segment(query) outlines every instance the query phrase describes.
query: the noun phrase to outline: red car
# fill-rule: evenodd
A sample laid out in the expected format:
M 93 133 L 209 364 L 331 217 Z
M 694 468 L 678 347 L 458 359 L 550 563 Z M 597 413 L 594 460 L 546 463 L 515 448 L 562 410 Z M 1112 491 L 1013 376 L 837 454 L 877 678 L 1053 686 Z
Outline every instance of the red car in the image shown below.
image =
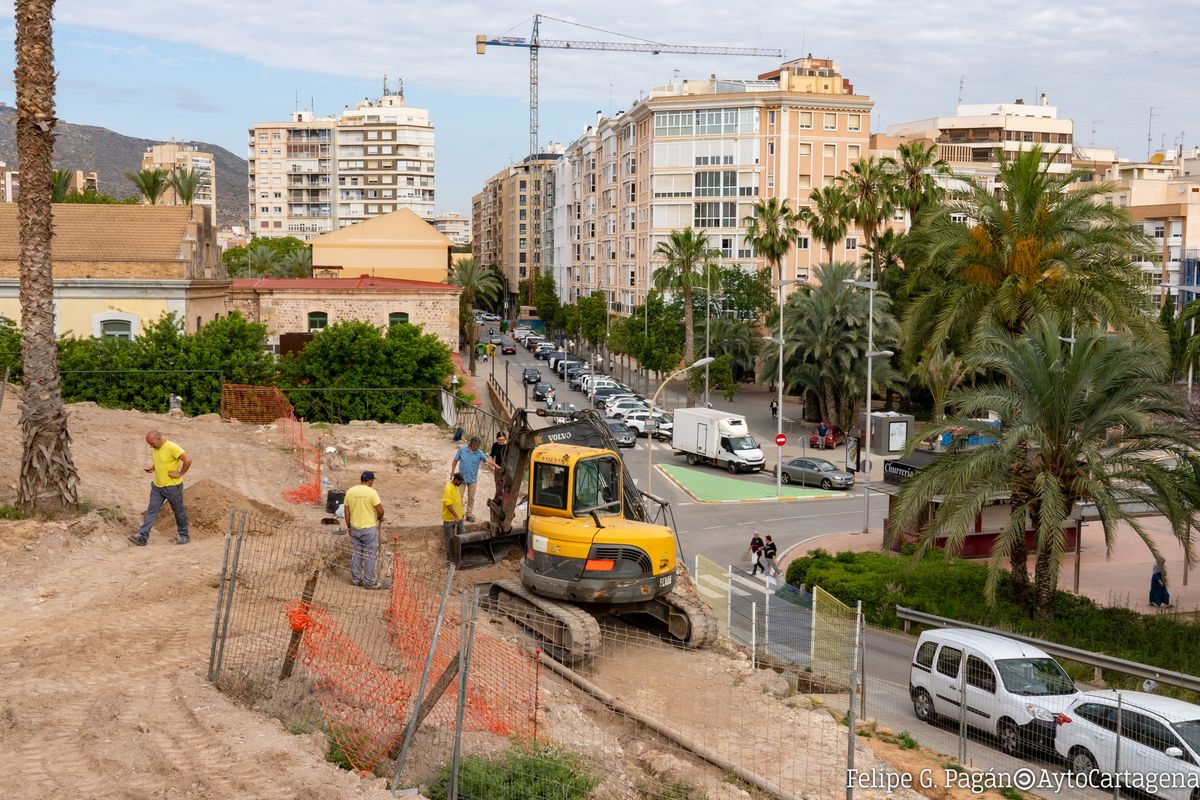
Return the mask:
M 501 353 L 504 355 L 511 355 L 516 353 L 516 347 L 514 343 L 506 340 L 501 347 Z
M 816 449 L 831 449 L 840 444 L 844 444 L 846 437 L 845 431 L 836 426 L 826 426 L 825 435 L 823 441 L 819 435 L 818 429 L 814 429 L 809 438 L 809 446 Z

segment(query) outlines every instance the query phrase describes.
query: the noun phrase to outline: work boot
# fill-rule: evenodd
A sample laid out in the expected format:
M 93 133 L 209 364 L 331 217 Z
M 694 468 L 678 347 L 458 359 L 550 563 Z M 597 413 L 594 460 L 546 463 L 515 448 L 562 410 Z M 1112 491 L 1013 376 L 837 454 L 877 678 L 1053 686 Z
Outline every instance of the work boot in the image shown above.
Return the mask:
M 141 536 L 135 533 L 127 537 L 129 541 L 138 546 L 146 546 L 148 543 L 148 539 Z

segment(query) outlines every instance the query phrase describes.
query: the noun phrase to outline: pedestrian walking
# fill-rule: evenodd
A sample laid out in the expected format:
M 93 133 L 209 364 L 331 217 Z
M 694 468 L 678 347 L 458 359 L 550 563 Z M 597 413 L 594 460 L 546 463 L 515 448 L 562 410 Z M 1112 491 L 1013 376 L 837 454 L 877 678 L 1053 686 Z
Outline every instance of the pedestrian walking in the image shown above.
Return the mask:
M 1170 600 L 1163 572 L 1163 562 L 1160 560 L 1156 560 L 1152 573 L 1151 584 L 1149 595 L 1149 600 L 1151 606 L 1158 607 L 1170 607 Z
M 502 471 L 508 448 L 508 438 L 506 432 L 499 431 L 489 453 L 491 459 L 499 468 L 494 470 L 495 484 L 495 492 L 494 496 L 498 501 L 502 496 L 503 484 Z
M 377 492 L 374 488 L 375 474 L 368 469 L 360 474 L 360 483 L 347 491 L 344 500 L 348 530 L 352 541 L 351 576 L 354 585 L 369 589 L 390 589 L 390 582 L 378 580 L 376 573 L 380 523 L 384 517 L 384 508 Z
M 764 547 L 764 542 L 759 532 L 754 530 L 749 546 L 749 550 L 753 564 L 751 574 L 752 576 L 763 570 L 763 565 L 761 560 Z
M 452 464 L 451 475 L 458 473 L 462 475 L 466 493 L 465 497 L 466 521 L 475 522 L 474 509 L 479 467 L 484 463 L 494 470 L 499 466 L 480 447 L 481 439 L 477 436 L 471 436 L 466 446 L 461 447 L 457 450 Z
M 766 535 L 762 551 L 764 562 L 764 575 L 768 577 L 774 576 L 778 576 L 782 573 L 777 562 L 777 552 L 778 548 L 771 535 Z
M 450 538 L 456 533 L 460 534 L 464 532 L 462 495 L 463 476 L 459 473 L 455 473 L 444 487 L 442 502 L 442 521 L 444 545 L 448 559 L 450 554 Z
M 771 412 L 772 420 L 776 420 L 778 418 L 779 410 L 779 404 L 777 399 L 773 398 L 770 402 L 770 408 Z
M 174 514 L 177 531 L 176 544 L 186 544 L 190 542 L 187 512 L 185 508 L 182 479 L 193 463 L 189 455 L 178 444 L 166 439 L 160 431 L 152 430 L 146 434 L 145 440 L 151 449 L 152 465 L 143 468 L 145 472 L 155 474 L 151 486 L 148 506 L 140 529 L 127 538 L 137 546 L 147 546 L 150 533 L 164 502 L 169 503 Z

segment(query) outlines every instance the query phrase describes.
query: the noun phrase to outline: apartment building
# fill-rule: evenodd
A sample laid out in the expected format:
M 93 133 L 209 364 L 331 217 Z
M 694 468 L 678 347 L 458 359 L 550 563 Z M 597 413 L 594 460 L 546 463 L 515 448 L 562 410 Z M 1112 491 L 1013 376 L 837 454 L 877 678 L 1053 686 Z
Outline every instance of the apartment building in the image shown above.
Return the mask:
M 519 163 L 501 170 L 486 181 L 482 190 L 472 198 L 472 254 L 482 266 L 496 269 L 503 275 L 510 301 L 515 301 L 520 282 L 539 273 L 543 259 L 543 204 L 545 196 L 543 178 L 562 157 L 562 147 L 552 144 L 542 153 L 526 158 Z
M 140 169 L 145 170 L 161 169 L 169 173 L 178 170 L 194 170 L 199 180 L 199 184 L 193 204 L 211 207 L 215 220 L 216 202 L 216 174 L 214 158 L 211 153 L 201 151 L 195 146 L 172 142 L 147 147 L 143 154 Z M 160 200 L 160 204 L 173 205 L 180 204 L 174 189 L 169 187 Z
M 19 192 L 19 170 L 9 166 L 4 162 L 0 160 L 0 202 L 16 202 Z M 88 191 L 99 192 L 98 174 L 93 171 L 87 172 L 80 170 L 71 171 L 71 179 L 68 185 L 68 191 L 75 191 L 82 192 Z
M 1043 148 L 1050 172 L 1067 173 L 1072 169 L 1073 139 L 1073 120 L 1059 118 L 1056 107 L 1050 105 L 1044 92 L 1036 105 L 1026 104 L 1022 98 L 1012 103 L 978 104 L 959 104 L 955 116 L 942 116 L 890 125 L 886 135 L 904 140 L 923 139 L 936 143 L 940 157 L 957 171 L 972 170 L 981 175 L 993 174 L 997 164 L 996 151 L 1000 150 L 1010 158 L 1037 145 Z
M 434 228 L 450 239 L 453 244 L 461 246 L 469 245 L 471 241 L 472 227 L 471 220 L 453 211 L 433 216 L 428 221 Z
M 654 249 L 674 231 L 689 227 L 705 232 L 721 263 L 755 270 L 766 264 L 746 239 L 746 223 L 755 203 L 765 198 L 786 198 L 794 210 L 808 205 L 811 191 L 828 185 L 853 162 L 868 154 L 871 99 L 857 93 L 834 61 L 806 56 L 749 80 L 689 79 L 653 87 L 626 111 L 596 119 L 568 148 L 553 172 L 554 203 L 546 199 L 543 229 L 552 232 L 553 244 L 546 252 L 564 303 L 598 290 L 605 293 L 612 311 L 626 314 L 642 303 L 661 262 Z M 784 265 L 786 276 L 807 282 L 826 253 L 807 233 L 790 252 Z M 861 234 L 853 230 L 833 249 L 836 260 L 859 257 Z
M 386 93 L 377 100 L 363 99 L 337 117 L 316 117 L 312 111 L 296 111 L 288 121 L 258 123 L 249 130 L 249 213 L 251 233 L 261 237 L 294 236 L 305 239 L 397 210 L 408 209 L 424 218 L 433 217 L 435 200 L 435 132 L 427 110 L 406 106 L 402 91 Z

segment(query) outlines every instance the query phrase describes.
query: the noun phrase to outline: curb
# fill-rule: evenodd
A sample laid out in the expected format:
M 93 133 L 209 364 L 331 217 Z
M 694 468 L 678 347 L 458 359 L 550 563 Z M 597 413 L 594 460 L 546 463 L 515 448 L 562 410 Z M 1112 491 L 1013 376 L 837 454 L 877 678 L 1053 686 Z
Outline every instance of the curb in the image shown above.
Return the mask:
M 782 552 L 777 560 L 778 563 L 783 564 L 787 563 L 794 559 L 793 552 L 801 548 L 813 549 L 812 543 L 824 538 L 833 536 L 856 535 L 862 536 L 861 531 L 845 531 L 841 532 L 829 532 L 817 535 L 797 543 L 790 546 Z M 855 551 L 858 552 L 874 552 L 872 551 Z
M 770 503 L 784 501 L 802 501 L 823 500 L 838 497 L 839 495 L 831 493 L 827 495 L 796 496 L 788 496 L 757 498 L 749 498 L 726 500 L 704 500 L 693 493 L 667 472 L 662 469 L 661 465 L 654 465 L 655 471 L 667 478 L 674 485 L 697 503 L 710 504 Z

